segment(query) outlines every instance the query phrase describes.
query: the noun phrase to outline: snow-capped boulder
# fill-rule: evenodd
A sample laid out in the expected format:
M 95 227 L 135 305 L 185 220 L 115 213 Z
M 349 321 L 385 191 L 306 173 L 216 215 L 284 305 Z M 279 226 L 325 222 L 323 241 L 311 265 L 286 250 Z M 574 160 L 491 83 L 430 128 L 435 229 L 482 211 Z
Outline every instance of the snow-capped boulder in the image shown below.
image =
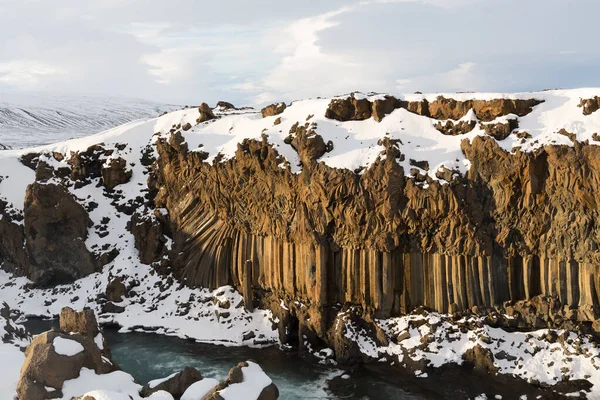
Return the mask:
M 182 371 L 174 374 L 166 378 L 154 380 L 149 382 L 142 388 L 141 393 L 142 397 L 148 397 L 154 393 L 161 391 L 166 391 L 176 398 L 180 398 L 188 389 L 192 385 L 197 382 L 204 380 L 200 372 L 194 368 L 190 367 L 185 367 Z
M 37 400 L 49 399 L 62 396 L 63 385 L 66 381 L 75 379 L 79 377 L 82 369 L 87 369 L 98 375 L 108 374 L 119 369 L 110 359 L 110 353 L 98 327 L 92 310 L 77 312 L 65 308 L 61 314 L 60 329 L 45 332 L 37 336 L 26 349 L 25 358 L 17 387 L 18 399 Z
M 216 386 L 213 389 L 203 400 L 276 400 L 279 396 L 279 391 L 277 387 L 257 363 L 250 361 L 241 362 L 235 367 L 230 370 L 227 379 Z

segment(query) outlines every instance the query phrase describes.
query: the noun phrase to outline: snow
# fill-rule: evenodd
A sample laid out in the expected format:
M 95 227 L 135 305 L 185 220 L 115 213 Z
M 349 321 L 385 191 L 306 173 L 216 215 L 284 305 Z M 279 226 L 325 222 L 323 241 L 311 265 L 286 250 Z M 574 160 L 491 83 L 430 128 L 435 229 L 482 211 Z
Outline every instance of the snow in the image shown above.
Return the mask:
M 104 350 L 104 341 L 102 333 L 99 332 L 96 336 L 95 335 L 94 341 L 99 350 Z
M 69 356 L 73 356 L 78 354 L 84 351 L 84 347 L 79 343 L 74 340 L 62 338 L 63 337 L 55 337 L 53 341 L 53 346 L 56 353 L 60 355 Z
M 230 385 L 224 389 L 218 392 L 224 400 L 234 400 L 257 399 L 264 388 L 272 383 L 272 380 L 264 372 L 259 365 L 251 361 L 247 361 L 248 365 L 247 367 L 242 367 L 243 378 L 243 382 Z
M 134 120 L 155 117 L 166 111 L 174 111 L 178 106 L 137 99 L 112 97 L 36 94 L 19 95 L 15 93 L 0 93 L 0 143 L 15 148 L 27 147 L 64 140 L 74 137 L 86 136 Z
M 0 359 L 3 361 L 0 364 L 0 394 L 10 394 L 15 393 L 17 384 L 20 374 L 20 369 L 25 359 L 24 354 L 19 348 L 9 344 L 1 343 L 0 341 Z
M 196 382 L 190 386 L 188 388 L 182 396 L 180 400 L 194 400 L 203 399 L 216 385 L 220 383 L 218 380 L 211 378 L 205 378 Z
M 65 381 L 62 389 L 63 395 L 62 399 L 68 400 L 72 398 L 81 396 L 92 391 L 105 391 L 109 393 L 107 399 L 114 400 L 120 400 L 120 397 L 111 397 L 116 393 L 131 396 L 136 400 L 141 399 L 139 392 L 141 386 L 135 382 L 133 377 L 125 372 L 121 371 L 115 371 L 108 374 L 104 374 L 100 375 L 96 374 L 94 370 L 82 368 L 80 372 L 80 377 Z M 111 396 L 109 392 L 113 392 Z

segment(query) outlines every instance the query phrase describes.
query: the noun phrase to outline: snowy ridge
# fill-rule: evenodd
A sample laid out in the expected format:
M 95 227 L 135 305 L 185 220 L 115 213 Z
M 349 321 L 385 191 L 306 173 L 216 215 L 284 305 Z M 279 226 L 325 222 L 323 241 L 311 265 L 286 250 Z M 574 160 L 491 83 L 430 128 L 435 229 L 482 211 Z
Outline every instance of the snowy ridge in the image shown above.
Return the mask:
M 133 120 L 155 117 L 165 112 L 180 108 L 177 106 L 142 100 L 109 97 L 71 96 L 32 96 L 24 97 L 4 94 L 0 98 L 0 144 L 16 148 L 29 147 L 88 135 L 120 125 Z

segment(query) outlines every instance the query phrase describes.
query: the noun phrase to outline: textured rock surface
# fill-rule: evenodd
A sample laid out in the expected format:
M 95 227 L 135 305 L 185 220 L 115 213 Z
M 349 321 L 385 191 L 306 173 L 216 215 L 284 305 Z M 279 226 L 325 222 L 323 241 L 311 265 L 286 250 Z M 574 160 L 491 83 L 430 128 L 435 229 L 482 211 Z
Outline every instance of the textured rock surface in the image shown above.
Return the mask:
M 286 109 L 286 104 L 284 103 L 277 103 L 266 106 L 261 111 L 263 118 L 280 114 Z
M 109 189 L 113 189 L 118 185 L 126 183 L 130 181 L 132 174 L 132 170 L 128 169 L 126 161 L 122 158 L 111 158 L 105 167 L 102 170 L 102 181 L 105 186 Z
M 190 367 L 185 367 L 182 371 L 176 374 L 153 387 L 147 384 L 142 388 L 141 393 L 142 397 L 147 397 L 158 391 L 163 390 L 171 394 L 176 398 L 180 398 L 192 384 L 203 379 L 203 378 L 200 372 L 194 368 Z
M 463 151 L 472 164 L 468 175 L 454 178 L 448 186 L 432 181 L 426 191 L 408 178 L 393 156 L 377 162 L 360 176 L 348 170 L 333 169 L 306 157 L 302 173 L 294 175 L 278 166 L 282 161 L 269 143 L 249 140 L 239 145 L 235 158 L 221 164 L 207 165 L 198 153 L 187 152 L 179 140 L 158 142 L 159 158 L 156 165 L 156 206 L 168 208 L 174 240 L 171 263 L 175 275 L 192 285 L 214 287 L 231 283 L 243 289 L 246 260 L 252 261 L 252 287 L 267 304 L 269 299 L 292 298 L 306 305 L 307 313 L 291 313 L 322 339 L 334 324 L 337 310 L 329 307 L 346 302 L 362 306 L 365 314 L 383 317 L 400 314 L 422 305 L 441 311 L 455 311 L 531 298 L 539 294 L 554 295 L 561 304 L 582 308 L 598 306 L 598 233 L 595 192 L 600 176 L 600 148 L 576 143 L 574 147 L 547 146 L 534 153 L 505 153 L 492 138 L 478 137 L 463 143 Z M 492 113 L 524 111 L 510 102 Z M 491 120 L 490 109 L 482 106 L 478 109 Z M 387 151 L 398 152 L 389 141 Z
M 86 247 L 84 242 L 88 233 L 88 229 L 92 224 L 86 211 L 63 186 L 55 184 L 42 184 L 37 182 L 28 186 L 25 198 L 24 215 L 24 230 L 27 250 L 31 265 L 28 266 L 27 276 L 37 284 L 47 286 L 70 281 L 91 274 L 96 268 L 97 264 L 92 254 Z
M 600 97 L 596 96 L 594 98 L 588 99 L 581 99 L 579 106 L 583 108 L 582 112 L 583 112 L 584 115 L 589 115 L 595 112 L 599 109 L 600 109 Z
M 67 380 L 77 378 L 82 368 L 87 368 L 93 370 L 98 374 L 105 374 L 119 369 L 109 359 L 110 355 L 105 344 L 101 350 L 93 339 L 99 331 L 93 312 L 88 310 L 81 313 L 76 312 L 70 309 L 62 309 L 60 323 L 61 327 L 60 331 L 49 331 L 36 336 L 25 352 L 25 358 L 17 388 L 17 395 L 19 399 L 43 400 L 61 397 L 62 384 Z M 55 349 L 55 342 L 57 338 L 75 342 L 82 346 L 83 350 L 73 355 L 63 355 Z
M 216 386 L 209 394 L 205 396 L 204 400 L 223 400 L 223 396 L 221 396 L 220 392 L 233 385 L 247 385 L 247 388 L 243 391 L 246 393 L 249 400 L 277 400 L 279 397 L 279 391 L 276 385 L 272 382 L 268 384 L 259 391 L 258 392 L 256 397 L 254 394 L 256 385 L 260 383 L 250 381 L 253 379 L 264 378 L 261 376 L 255 376 L 260 374 L 267 377 L 257 364 L 251 361 L 247 361 L 245 362 L 241 362 L 230 370 L 227 379 Z M 249 369 L 252 373 L 245 374 L 243 369 Z

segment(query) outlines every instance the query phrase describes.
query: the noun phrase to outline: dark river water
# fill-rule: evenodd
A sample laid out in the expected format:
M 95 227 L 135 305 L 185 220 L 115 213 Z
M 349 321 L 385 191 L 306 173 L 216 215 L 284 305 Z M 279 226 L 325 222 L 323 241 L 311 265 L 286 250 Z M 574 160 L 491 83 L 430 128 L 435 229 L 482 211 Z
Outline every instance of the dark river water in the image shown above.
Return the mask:
M 239 362 L 250 359 L 258 362 L 279 388 L 280 398 L 285 400 L 310 399 L 422 399 L 423 397 L 407 393 L 389 377 L 363 368 L 351 371 L 318 365 L 303 359 L 294 353 L 286 353 L 274 347 L 258 349 L 242 347 L 227 347 L 200 343 L 162 335 L 139 333 L 119 333 L 115 330 L 105 328 L 104 333 L 110 345 L 114 361 L 125 371 L 131 374 L 142 384 L 157 378 L 165 377 L 188 366 L 196 367 L 203 376 L 223 380 L 227 375 L 229 370 Z M 56 321 L 31 320 L 24 324 L 34 335 L 47 330 L 51 326 L 56 325 Z M 328 380 L 343 375 L 346 379 L 337 379 L 334 390 L 329 389 Z

